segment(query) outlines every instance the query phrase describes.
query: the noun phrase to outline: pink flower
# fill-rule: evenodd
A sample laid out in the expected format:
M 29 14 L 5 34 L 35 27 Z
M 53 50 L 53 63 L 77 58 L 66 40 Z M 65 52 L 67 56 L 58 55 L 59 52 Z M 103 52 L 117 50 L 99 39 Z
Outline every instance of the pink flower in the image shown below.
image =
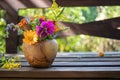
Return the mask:
M 39 35 L 41 31 L 41 27 L 37 25 L 36 27 L 36 31 L 37 35 Z
M 36 32 L 39 36 L 40 34 L 40 38 L 43 38 L 49 35 L 51 35 L 51 37 L 54 33 L 54 23 L 51 21 L 42 21 L 40 26 L 36 26 Z
M 46 21 L 42 18 L 40 18 L 39 21 L 40 25 L 43 21 Z

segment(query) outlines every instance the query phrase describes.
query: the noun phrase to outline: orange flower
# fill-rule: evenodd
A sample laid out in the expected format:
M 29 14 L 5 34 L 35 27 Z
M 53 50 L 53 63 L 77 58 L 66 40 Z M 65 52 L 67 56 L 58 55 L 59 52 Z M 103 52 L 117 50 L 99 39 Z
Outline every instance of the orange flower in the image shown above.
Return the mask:
M 31 22 L 34 21 L 35 17 L 33 17 L 32 19 L 31 17 Z
M 19 27 L 23 27 L 23 26 L 28 24 L 26 20 L 24 19 L 22 19 L 18 24 Z
M 24 19 L 21 20 L 21 21 L 23 25 L 27 25 L 27 21 Z
M 62 29 L 58 27 L 59 26 L 54 26 L 55 32 L 58 32 Z
M 104 55 L 104 54 L 101 50 L 98 54 L 99 57 L 103 57 Z
M 40 16 L 40 19 L 41 17 L 44 21 L 45 19 L 45 17 L 44 16 Z
M 24 25 L 22 23 L 18 23 L 18 26 L 22 27 Z
M 29 31 L 24 32 L 24 37 L 23 42 L 29 44 L 35 44 L 38 40 L 38 34 L 37 36 L 36 31 L 29 30 Z

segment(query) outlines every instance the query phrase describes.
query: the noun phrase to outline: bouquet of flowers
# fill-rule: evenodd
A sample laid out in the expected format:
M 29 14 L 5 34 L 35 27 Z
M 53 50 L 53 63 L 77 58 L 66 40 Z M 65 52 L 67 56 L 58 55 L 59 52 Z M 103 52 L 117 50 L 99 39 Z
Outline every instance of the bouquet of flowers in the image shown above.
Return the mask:
M 35 43 L 43 41 L 47 39 L 54 39 L 55 38 L 57 33 L 60 31 L 64 30 L 66 28 L 57 26 L 57 22 L 56 21 L 48 20 L 43 16 L 39 16 L 41 17 L 33 18 L 30 19 L 26 18 L 22 19 L 18 24 L 18 25 L 24 32 L 24 37 L 23 42 L 29 44 L 35 44 Z M 34 29 L 35 26 L 37 28 Z M 32 27 L 33 26 L 33 29 Z
M 52 10 L 53 14 L 56 14 L 54 15 L 55 19 L 53 20 L 47 19 L 44 15 L 40 16 L 37 16 L 30 18 L 27 17 L 22 19 L 18 24 L 19 28 L 23 30 L 24 32 L 24 37 L 23 42 L 29 44 L 34 44 L 38 42 L 41 42 L 48 39 L 54 39 L 56 37 L 57 33 L 61 31 L 66 29 L 67 28 L 58 25 L 58 21 L 57 19 L 59 15 L 60 15 L 63 10 L 60 6 L 59 8 L 57 4 L 55 1 L 56 0 L 53 0 L 53 4 L 51 8 L 50 9 Z
M 51 8 L 50 8 L 54 15 L 54 19 L 53 20 L 47 19 L 45 15 L 32 17 L 28 18 L 27 16 L 27 18 L 23 18 L 18 24 L 19 28 L 23 30 L 24 34 L 22 49 L 24 54 L 25 54 L 25 56 L 30 65 L 34 67 L 50 67 L 50 66 L 52 63 L 55 57 L 58 50 L 58 45 L 55 39 L 54 38 L 56 37 L 57 33 L 61 31 L 66 29 L 67 28 L 58 25 L 58 21 L 59 17 L 63 11 L 63 9 L 57 5 L 57 3 L 53 0 L 53 4 Z

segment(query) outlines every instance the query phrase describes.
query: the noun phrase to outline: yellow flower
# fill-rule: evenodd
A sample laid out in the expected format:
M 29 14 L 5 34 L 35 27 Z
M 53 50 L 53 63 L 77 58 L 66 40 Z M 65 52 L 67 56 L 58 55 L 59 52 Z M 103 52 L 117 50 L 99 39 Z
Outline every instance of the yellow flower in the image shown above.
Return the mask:
M 24 32 L 24 37 L 23 42 L 29 44 L 35 44 L 38 40 L 38 34 L 37 36 L 36 31 L 29 30 L 29 31 Z
M 9 62 L 5 62 L 1 68 L 12 70 L 13 69 L 18 68 L 22 67 L 21 66 L 20 67 L 21 63 Z

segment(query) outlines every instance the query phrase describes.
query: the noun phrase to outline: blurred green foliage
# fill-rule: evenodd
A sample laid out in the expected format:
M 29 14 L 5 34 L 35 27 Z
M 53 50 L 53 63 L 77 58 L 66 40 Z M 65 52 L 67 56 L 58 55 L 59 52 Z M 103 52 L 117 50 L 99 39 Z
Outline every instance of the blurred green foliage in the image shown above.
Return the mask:
M 120 51 L 120 49 L 118 48 L 120 44 L 120 41 L 118 40 L 114 40 L 106 38 L 95 37 L 86 35 L 75 35 L 77 36 L 73 36 L 62 39 L 57 39 L 57 40 L 59 44 L 59 51 L 75 52 L 80 51 Z M 60 20 L 63 21 L 79 23 L 83 23 L 99 20 L 101 20 L 109 18 L 118 17 L 120 13 L 120 7 L 118 6 L 106 6 L 102 7 L 104 6 L 101 6 L 97 7 L 65 7 L 63 12 L 62 15 L 61 17 L 60 15 Z M 39 15 L 45 15 L 47 17 L 52 19 L 53 17 L 52 12 L 47 9 L 44 10 L 40 9 L 31 9 L 34 11 L 28 12 L 27 14 L 27 9 L 23 10 L 19 10 L 25 12 L 26 12 L 25 16 L 29 15 L 29 17 L 31 12 L 32 12 L 32 15 L 30 16 Z M 68 18 L 66 18 L 62 16 L 66 16 Z M 20 15 L 23 15 L 21 12 Z
M 115 40 L 106 38 L 97 37 L 85 35 L 79 34 L 81 35 L 72 36 L 61 39 L 57 39 L 57 40 L 59 44 L 59 51 L 64 52 L 62 51 L 72 52 L 85 51 L 83 52 L 89 51 L 93 52 L 98 51 L 120 51 L 119 45 L 120 47 L 120 42 L 119 40 Z M 60 19 L 58 19 L 58 20 L 70 22 L 80 23 L 84 23 L 94 21 L 106 19 L 115 17 L 119 17 L 120 11 L 120 7 L 118 6 L 100 6 L 98 7 L 65 7 L 63 13 L 62 11 L 62 15 L 60 15 Z M 31 8 L 33 9 L 20 9 L 19 11 L 19 15 L 22 16 L 33 16 L 38 15 L 36 16 L 45 15 L 47 17 L 51 19 L 54 19 L 51 11 L 47 9 L 43 10 L 44 9 L 35 9 Z M 0 26 L 0 52 L 4 52 L 5 47 L 5 44 L 3 43 L 4 39 L 4 27 L 5 29 L 4 25 Z M 4 13 L 0 13 L 2 16 L 3 14 Z M 3 45 L 4 47 L 2 47 Z M 67 17 L 64 17 L 65 16 Z
M 6 52 L 5 51 L 5 29 L 6 23 L 4 19 L 5 15 L 4 16 L 5 12 L 4 10 L 0 10 L 0 53 Z

